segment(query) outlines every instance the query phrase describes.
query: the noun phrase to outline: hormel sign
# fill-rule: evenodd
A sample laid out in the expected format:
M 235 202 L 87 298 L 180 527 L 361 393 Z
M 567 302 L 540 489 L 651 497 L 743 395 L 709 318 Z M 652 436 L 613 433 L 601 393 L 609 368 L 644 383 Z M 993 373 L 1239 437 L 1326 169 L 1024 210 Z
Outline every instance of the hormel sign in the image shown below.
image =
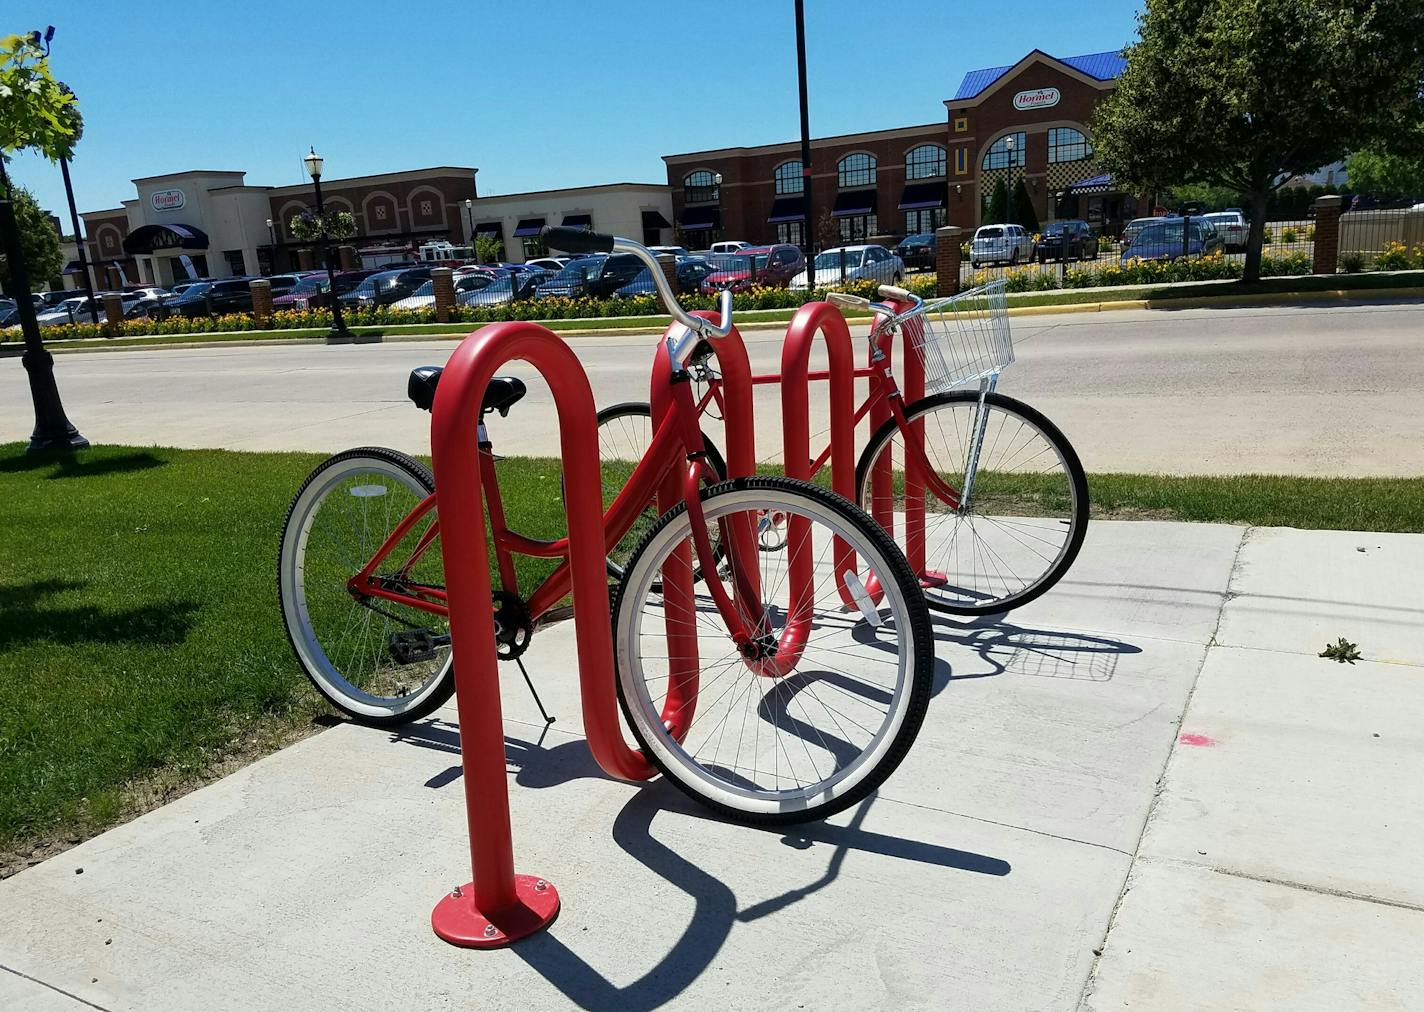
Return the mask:
M 1035 90 L 1023 91 L 1016 93 L 1013 98 L 1014 108 L 1021 111 L 1049 108 L 1057 105 L 1061 97 L 1060 92 L 1057 88 L 1049 87 Z
M 151 196 L 151 204 L 154 209 L 160 211 L 175 210 L 183 208 L 186 202 L 185 192 L 177 188 L 155 191 Z

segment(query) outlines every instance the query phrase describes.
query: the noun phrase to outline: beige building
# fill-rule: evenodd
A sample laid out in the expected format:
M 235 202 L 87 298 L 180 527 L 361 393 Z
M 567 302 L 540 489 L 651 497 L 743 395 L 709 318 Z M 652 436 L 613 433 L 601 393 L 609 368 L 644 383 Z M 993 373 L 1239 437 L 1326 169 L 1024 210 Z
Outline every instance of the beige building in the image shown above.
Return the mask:
M 472 198 L 465 201 L 465 234 L 468 242 L 483 234 L 497 239 L 504 245 L 504 259 L 520 263 L 544 252 L 537 235 L 544 225 L 573 225 L 631 238 L 650 246 L 672 242 L 672 189 L 666 184 L 620 182 L 601 185 Z

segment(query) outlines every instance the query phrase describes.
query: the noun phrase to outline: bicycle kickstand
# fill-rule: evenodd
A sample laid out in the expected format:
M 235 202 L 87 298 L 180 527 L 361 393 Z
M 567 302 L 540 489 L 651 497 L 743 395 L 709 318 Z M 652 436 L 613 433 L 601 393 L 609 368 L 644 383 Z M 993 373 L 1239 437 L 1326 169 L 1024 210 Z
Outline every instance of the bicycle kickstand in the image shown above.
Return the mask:
M 556 719 L 548 714 L 543 704 L 528 672 L 519 657 L 514 659 L 545 722 L 546 727 L 554 723 Z

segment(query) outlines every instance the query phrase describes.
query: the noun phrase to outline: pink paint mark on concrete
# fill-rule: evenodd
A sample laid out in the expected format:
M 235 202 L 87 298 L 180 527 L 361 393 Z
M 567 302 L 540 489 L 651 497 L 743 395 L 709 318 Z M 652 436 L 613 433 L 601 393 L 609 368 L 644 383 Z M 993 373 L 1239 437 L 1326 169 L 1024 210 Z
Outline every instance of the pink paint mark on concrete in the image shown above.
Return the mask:
M 1215 745 L 1216 741 L 1207 735 L 1194 733 L 1184 733 L 1180 735 L 1178 740 L 1180 744 L 1192 746 L 1207 747 Z

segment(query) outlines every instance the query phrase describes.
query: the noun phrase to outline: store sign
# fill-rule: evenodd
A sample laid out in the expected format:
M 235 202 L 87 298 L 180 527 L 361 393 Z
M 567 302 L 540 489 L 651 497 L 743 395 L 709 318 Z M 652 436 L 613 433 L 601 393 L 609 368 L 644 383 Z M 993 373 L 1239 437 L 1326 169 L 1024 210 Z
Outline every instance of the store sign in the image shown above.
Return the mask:
M 1022 91 L 1014 95 L 1013 104 L 1015 109 L 1023 111 L 1051 108 L 1059 103 L 1061 96 L 1060 92 L 1057 88 L 1049 87 L 1027 91 Z
M 186 198 L 183 190 L 177 188 L 155 191 L 151 196 L 151 206 L 158 211 L 168 211 L 182 209 L 186 203 Z

